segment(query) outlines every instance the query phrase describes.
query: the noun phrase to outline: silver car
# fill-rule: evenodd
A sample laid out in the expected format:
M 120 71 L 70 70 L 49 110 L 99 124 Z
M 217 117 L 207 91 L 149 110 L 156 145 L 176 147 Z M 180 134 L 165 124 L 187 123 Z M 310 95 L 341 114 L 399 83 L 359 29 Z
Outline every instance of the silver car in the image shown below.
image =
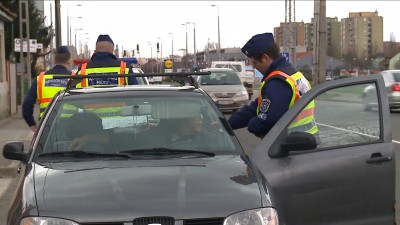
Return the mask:
M 383 77 L 387 92 L 389 104 L 390 109 L 393 109 L 400 108 L 400 70 L 386 70 L 379 73 Z M 364 110 L 368 111 L 372 108 L 374 108 L 377 104 L 377 99 L 371 99 L 371 95 L 372 97 L 376 91 L 374 87 L 370 86 L 366 87 L 363 93 L 364 106 Z
M 200 70 L 203 72 L 211 72 L 210 76 L 198 76 L 197 81 L 199 85 L 213 100 L 218 106 L 220 110 L 225 111 L 235 111 L 239 109 L 243 106 L 248 103 L 248 93 L 246 89 L 240 79 L 238 73 L 229 68 L 209 68 Z

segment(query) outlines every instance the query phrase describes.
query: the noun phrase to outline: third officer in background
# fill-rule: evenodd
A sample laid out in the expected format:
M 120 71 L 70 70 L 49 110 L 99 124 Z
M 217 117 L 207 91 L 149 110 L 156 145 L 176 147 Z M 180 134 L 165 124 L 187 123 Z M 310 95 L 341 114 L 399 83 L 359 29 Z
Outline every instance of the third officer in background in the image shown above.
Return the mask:
M 77 75 L 104 74 L 124 74 L 133 73 L 131 67 L 127 66 L 125 62 L 119 60 L 114 54 L 114 43 L 109 35 L 99 35 L 96 43 L 95 52 L 92 56 L 90 62 L 82 64 L 78 71 L 77 70 Z M 104 77 L 106 78 L 86 79 L 82 79 L 81 86 L 83 87 L 99 85 L 133 85 L 138 84 L 137 80 L 133 77 L 126 78 Z
M 247 126 L 248 131 L 261 138 L 265 136 L 276 123 L 295 103 L 305 93 L 310 90 L 311 87 L 307 79 L 296 69 L 281 55 L 279 46 L 274 40 L 272 33 L 264 33 L 253 36 L 242 48 L 242 52 L 251 60 L 252 66 L 263 74 L 262 82 L 260 86 L 260 94 L 258 98 L 232 115 L 228 121 L 233 129 L 239 129 Z M 316 135 L 318 128 L 315 123 L 314 118 L 314 102 L 311 102 L 289 126 L 289 132 L 298 131 L 304 131 Z

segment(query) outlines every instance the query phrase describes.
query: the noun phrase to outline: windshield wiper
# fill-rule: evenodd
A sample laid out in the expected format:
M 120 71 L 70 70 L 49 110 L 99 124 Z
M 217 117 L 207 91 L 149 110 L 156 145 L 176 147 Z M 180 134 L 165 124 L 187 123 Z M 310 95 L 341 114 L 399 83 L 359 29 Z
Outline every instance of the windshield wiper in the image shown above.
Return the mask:
M 122 158 L 130 158 L 132 157 L 127 154 L 121 154 L 103 153 L 87 152 L 78 150 L 80 151 L 68 151 L 52 152 L 39 154 L 38 157 L 69 157 L 88 158 L 100 158 L 98 157 L 107 158 L 117 157 Z
M 134 155 L 161 155 L 161 156 L 173 154 L 200 154 L 208 156 L 215 156 L 215 153 L 209 152 L 200 151 L 192 150 L 171 149 L 169 148 L 153 148 L 151 149 L 143 149 L 131 150 L 121 151 L 121 153 L 128 153 Z

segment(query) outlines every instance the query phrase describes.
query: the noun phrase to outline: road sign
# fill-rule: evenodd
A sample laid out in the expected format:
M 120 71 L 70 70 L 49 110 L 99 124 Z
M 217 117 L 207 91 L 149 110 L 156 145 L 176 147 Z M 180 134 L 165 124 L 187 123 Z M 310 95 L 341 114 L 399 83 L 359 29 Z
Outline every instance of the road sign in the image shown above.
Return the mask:
M 32 53 L 36 53 L 37 51 L 37 40 L 35 39 L 30 39 L 29 41 L 30 52 Z M 16 52 L 20 52 L 21 50 L 21 40 L 19 38 L 15 38 L 14 41 L 14 51 Z M 23 46 L 23 52 L 27 52 L 27 43 L 28 42 L 24 41 Z
M 165 68 L 168 69 L 172 68 L 173 64 L 172 60 L 168 59 L 167 58 L 164 62 Z
M 285 57 L 288 63 L 289 61 L 290 63 L 290 59 L 289 56 L 290 58 L 289 52 L 281 52 L 281 55 Z

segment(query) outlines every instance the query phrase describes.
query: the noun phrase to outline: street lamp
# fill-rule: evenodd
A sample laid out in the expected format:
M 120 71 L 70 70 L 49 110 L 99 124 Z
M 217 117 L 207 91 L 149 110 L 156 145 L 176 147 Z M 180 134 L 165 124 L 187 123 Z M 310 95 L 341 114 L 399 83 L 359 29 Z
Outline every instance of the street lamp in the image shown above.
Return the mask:
M 196 48 L 196 38 L 195 27 L 195 23 L 193 22 L 185 22 L 188 24 L 193 24 L 194 26 L 193 33 L 194 31 L 194 66 L 196 69 L 197 65 L 197 61 Z
M 173 45 L 174 41 L 173 40 L 173 33 L 172 32 L 168 33 L 171 34 L 172 42 L 172 48 L 171 46 L 172 53 L 171 58 L 173 63 L 172 66 L 172 71 L 174 71 L 174 53 L 173 48 L 174 50 Z
M 182 24 L 182 25 L 186 26 L 186 45 L 185 52 L 186 56 L 185 65 L 185 70 L 187 69 L 188 65 L 188 37 L 187 28 L 187 23 L 186 23 Z
M 217 5 L 210 5 L 213 7 L 217 7 L 218 17 L 218 60 L 221 60 L 221 51 L 220 46 L 221 48 L 220 37 L 220 29 L 219 14 L 219 6 Z
M 77 47 L 77 41 L 76 34 L 78 30 L 84 30 L 81 28 L 76 28 L 75 30 L 74 37 L 75 41 L 74 39 L 75 43 L 74 47 L 75 46 L 76 49 Z
M 80 54 L 81 56 L 83 51 L 82 50 L 83 47 L 82 46 L 81 35 L 87 35 L 90 33 L 85 32 L 87 33 L 80 33 L 79 36 L 79 44 Z M 85 38 L 88 39 L 90 38 Z
M 72 7 L 70 6 L 75 7 L 73 6 L 78 7 L 83 5 L 79 4 L 76 4 L 78 5 L 67 5 L 67 44 L 69 47 L 70 43 L 70 24 L 69 26 L 70 21 L 69 14 L 69 7 Z
M 151 59 L 150 59 L 152 74 L 153 72 L 153 68 L 152 55 L 152 43 L 151 42 L 147 42 L 149 43 L 147 44 L 151 46 Z
M 72 31 L 72 27 L 71 29 L 72 25 L 72 19 L 81 19 L 82 17 L 80 16 L 78 17 L 70 17 L 69 21 L 70 19 L 69 25 L 70 23 L 69 30 L 69 40 L 70 40 L 68 45 L 71 45 L 72 43 L 72 37 L 71 39 Z

